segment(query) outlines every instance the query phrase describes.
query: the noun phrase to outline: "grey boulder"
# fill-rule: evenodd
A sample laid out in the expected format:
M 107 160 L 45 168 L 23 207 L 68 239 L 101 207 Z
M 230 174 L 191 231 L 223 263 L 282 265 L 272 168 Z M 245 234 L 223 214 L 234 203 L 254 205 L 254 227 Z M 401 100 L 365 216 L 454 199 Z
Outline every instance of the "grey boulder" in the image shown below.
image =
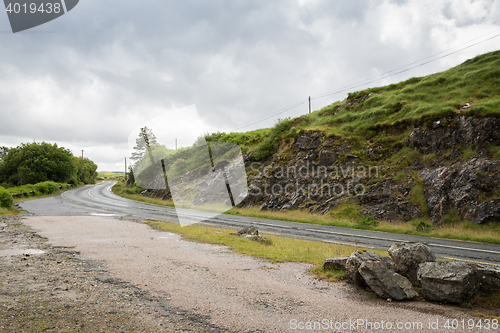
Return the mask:
M 334 258 L 329 258 L 325 259 L 323 266 L 324 269 L 331 269 L 336 270 L 347 267 L 346 266 L 346 264 L 348 257 L 338 257 Z
M 417 272 L 420 264 L 427 262 L 434 262 L 436 258 L 429 248 L 425 244 L 409 242 L 405 243 L 400 242 L 392 245 L 388 251 L 395 264 L 395 271 L 406 277 L 413 282 L 417 282 Z
M 477 277 L 477 273 L 473 265 L 465 262 L 457 262 L 451 261 L 449 262 L 428 262 L 420 264 L 417 276 L 422 285 L 423 296 L 426 300 L 450 303 L 460 303 L 472 298 L 479 288 L 479 283 Z
M 413 289 L 411 282 L 405 277 L 387 268 L 387 267 L 382 261 L 367 261 L 360 264 L 358 271 L 366 283 L 379 297 L 400 300 L 412 299 L 418 295 Z
M 476 272 L 478 281 L 480 284 L 480 291 L 483 293 L 491 293 L 500 290 L 500 268 L 496 266 L 492 266 L 482 265 L 477 264 L 475 267 Z
M 392 268 L 394 264 L 391 259 L 387 257 L 383 257 L 377 254 L 368 251 L 364 249 L 358 249 L 351 254 L 348 258 L 346 262 L 346 273 L 354 282 L 356 284 L 360 286 L 365 286 L 366 284 L 364 280 L 360 274 L 358 270 L 360 266 L 363 262 L 370 261 L 379 261 L 385 264 L 387 268 Z

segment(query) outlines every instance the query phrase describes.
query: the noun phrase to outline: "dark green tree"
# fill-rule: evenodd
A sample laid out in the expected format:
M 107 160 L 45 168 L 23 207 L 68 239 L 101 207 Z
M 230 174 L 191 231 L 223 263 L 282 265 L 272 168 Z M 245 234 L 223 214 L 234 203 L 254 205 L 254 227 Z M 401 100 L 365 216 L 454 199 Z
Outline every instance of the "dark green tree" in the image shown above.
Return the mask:
M 0 161 L 2 161 L 3 157 L 9 152 L 10 148 L 4 146 L 0 146 Z
M 58 147 L 57 144 L 41 143 L 34 142 L 27 144 L 22 144 L 15 148 L 10 149 L 0 164 L 0 183 L 6 183 L 15 185 L 33 184 L 46 181 L 51 181 L 63 183 L 67 183 L 72 179 L 76 179 L 77 173 L 77 166 L 71 151 L 62 147 Z
M 88 158 L 74 157 L 77 168 L 77 181 L 80 182 L 87 184 L 95 183 L 95 177 L 94 177 L 98 166 L 92 161 Z

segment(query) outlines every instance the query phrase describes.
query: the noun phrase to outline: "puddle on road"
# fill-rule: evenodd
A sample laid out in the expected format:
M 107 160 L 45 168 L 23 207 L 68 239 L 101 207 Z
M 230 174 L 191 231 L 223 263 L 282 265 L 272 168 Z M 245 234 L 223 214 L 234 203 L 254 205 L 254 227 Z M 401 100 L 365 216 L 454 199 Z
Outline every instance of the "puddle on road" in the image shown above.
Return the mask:
M 109 213 L 108 214 L 104 213 L 92 213 L 89 215 L 94 216 L 108 217 L 112 217 L 117 216 L 117 214 L 113 214 Z
M 163 236 L 156 237 L 156 239 L 162 239 L 175 240 L 179 241 L 179 235 L 172 233 L 168 232 L 164 232 L 163 235 Z
M 5 250 L 0 250 L 0 257 L 12 256 L 19 255 L 38 255 L 46 253 L 44 252 L 46 251 L 35 249 L 9 249 Z

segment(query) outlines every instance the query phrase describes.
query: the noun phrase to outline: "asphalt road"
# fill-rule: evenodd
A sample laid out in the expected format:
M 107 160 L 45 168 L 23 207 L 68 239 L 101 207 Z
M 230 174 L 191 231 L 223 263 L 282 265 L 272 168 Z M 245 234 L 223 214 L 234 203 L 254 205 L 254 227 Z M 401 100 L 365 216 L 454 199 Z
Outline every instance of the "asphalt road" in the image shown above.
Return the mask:
M 389 233 L 301 223 L 255 218 L 222 214 L 211 218 L 204 212 L 188 210 L 175 210 L 174 208 L 149 204 L 126 199 L 112 193 L 111 189 L 115 182 L 107 181 L 95 185 L 91 185 L 68 191 L 57 196 L 27 201 L 20 203 L 21 208 L 30 214 L 44 216 L 83 216 L 87 215 L 159 220 L 170 222 L 178 222 L 177 213 L 181 214 L 185 217 L 203 224 L 234 229 L 240 229 L 252 224 L 256 226 L 261 232 L 283 236 L 384 250 L 388 249 L 394 242 L 422 242 L 428 245 L 438 257 L 494 264 L 500 264 L 500 244 L 494 244 L 470 242 L 441 239 L 429 237 Z

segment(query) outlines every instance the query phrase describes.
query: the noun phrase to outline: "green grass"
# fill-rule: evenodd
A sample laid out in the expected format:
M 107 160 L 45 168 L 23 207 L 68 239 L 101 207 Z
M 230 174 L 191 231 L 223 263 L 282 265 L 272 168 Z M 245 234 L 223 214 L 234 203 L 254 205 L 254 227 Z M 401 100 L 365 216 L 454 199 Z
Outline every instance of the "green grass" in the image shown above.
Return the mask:
M 336 102 L 319 110 L 301 117 L 280 122 L 273 129 L 255 131 L 246 133 L 218 133 L 211 138 L 215 141 L 224 141 L 236 143 L 244 147 L 244 151 L 253 152 L 256 160 L 264 159 L 270 156 L 269 151 L 274 149 L 277 140 L 296 136 L 298 130 L 323 130 L 329 135 L 336 135 L 362 142 L 371 140 L 376 144 L 401 145 L 403 139 L 407 137 L 413 126 L 430 125 L 434 120 L 449 116 L 461 114 L 479 116 L 500 116 L 500 50 L 481 55 L 447 71 L 423 77 L 415 78 L 387 86 L 371 88 L 361 91 L 353 92 L 348 95 L 348 101 L 355 103 L 338 110 L 340 102 Z M 356 104 L 362 97 L 371 93 L 374 95 L 363 103 Z M 467 101 L 473 106 L 468 110 L 459 110 Z M 409 155 L 408 162 L 417 157 Z M 403 154 L 409 153 L 406 149 Z
M 110 181 L 108 180 L 116 181 L 124 179 L 125 175 L 125 173 L 123 172 L 116 172 L 102 171 L 97 173 L 97 181 L 101 181 L 103 180 Z

